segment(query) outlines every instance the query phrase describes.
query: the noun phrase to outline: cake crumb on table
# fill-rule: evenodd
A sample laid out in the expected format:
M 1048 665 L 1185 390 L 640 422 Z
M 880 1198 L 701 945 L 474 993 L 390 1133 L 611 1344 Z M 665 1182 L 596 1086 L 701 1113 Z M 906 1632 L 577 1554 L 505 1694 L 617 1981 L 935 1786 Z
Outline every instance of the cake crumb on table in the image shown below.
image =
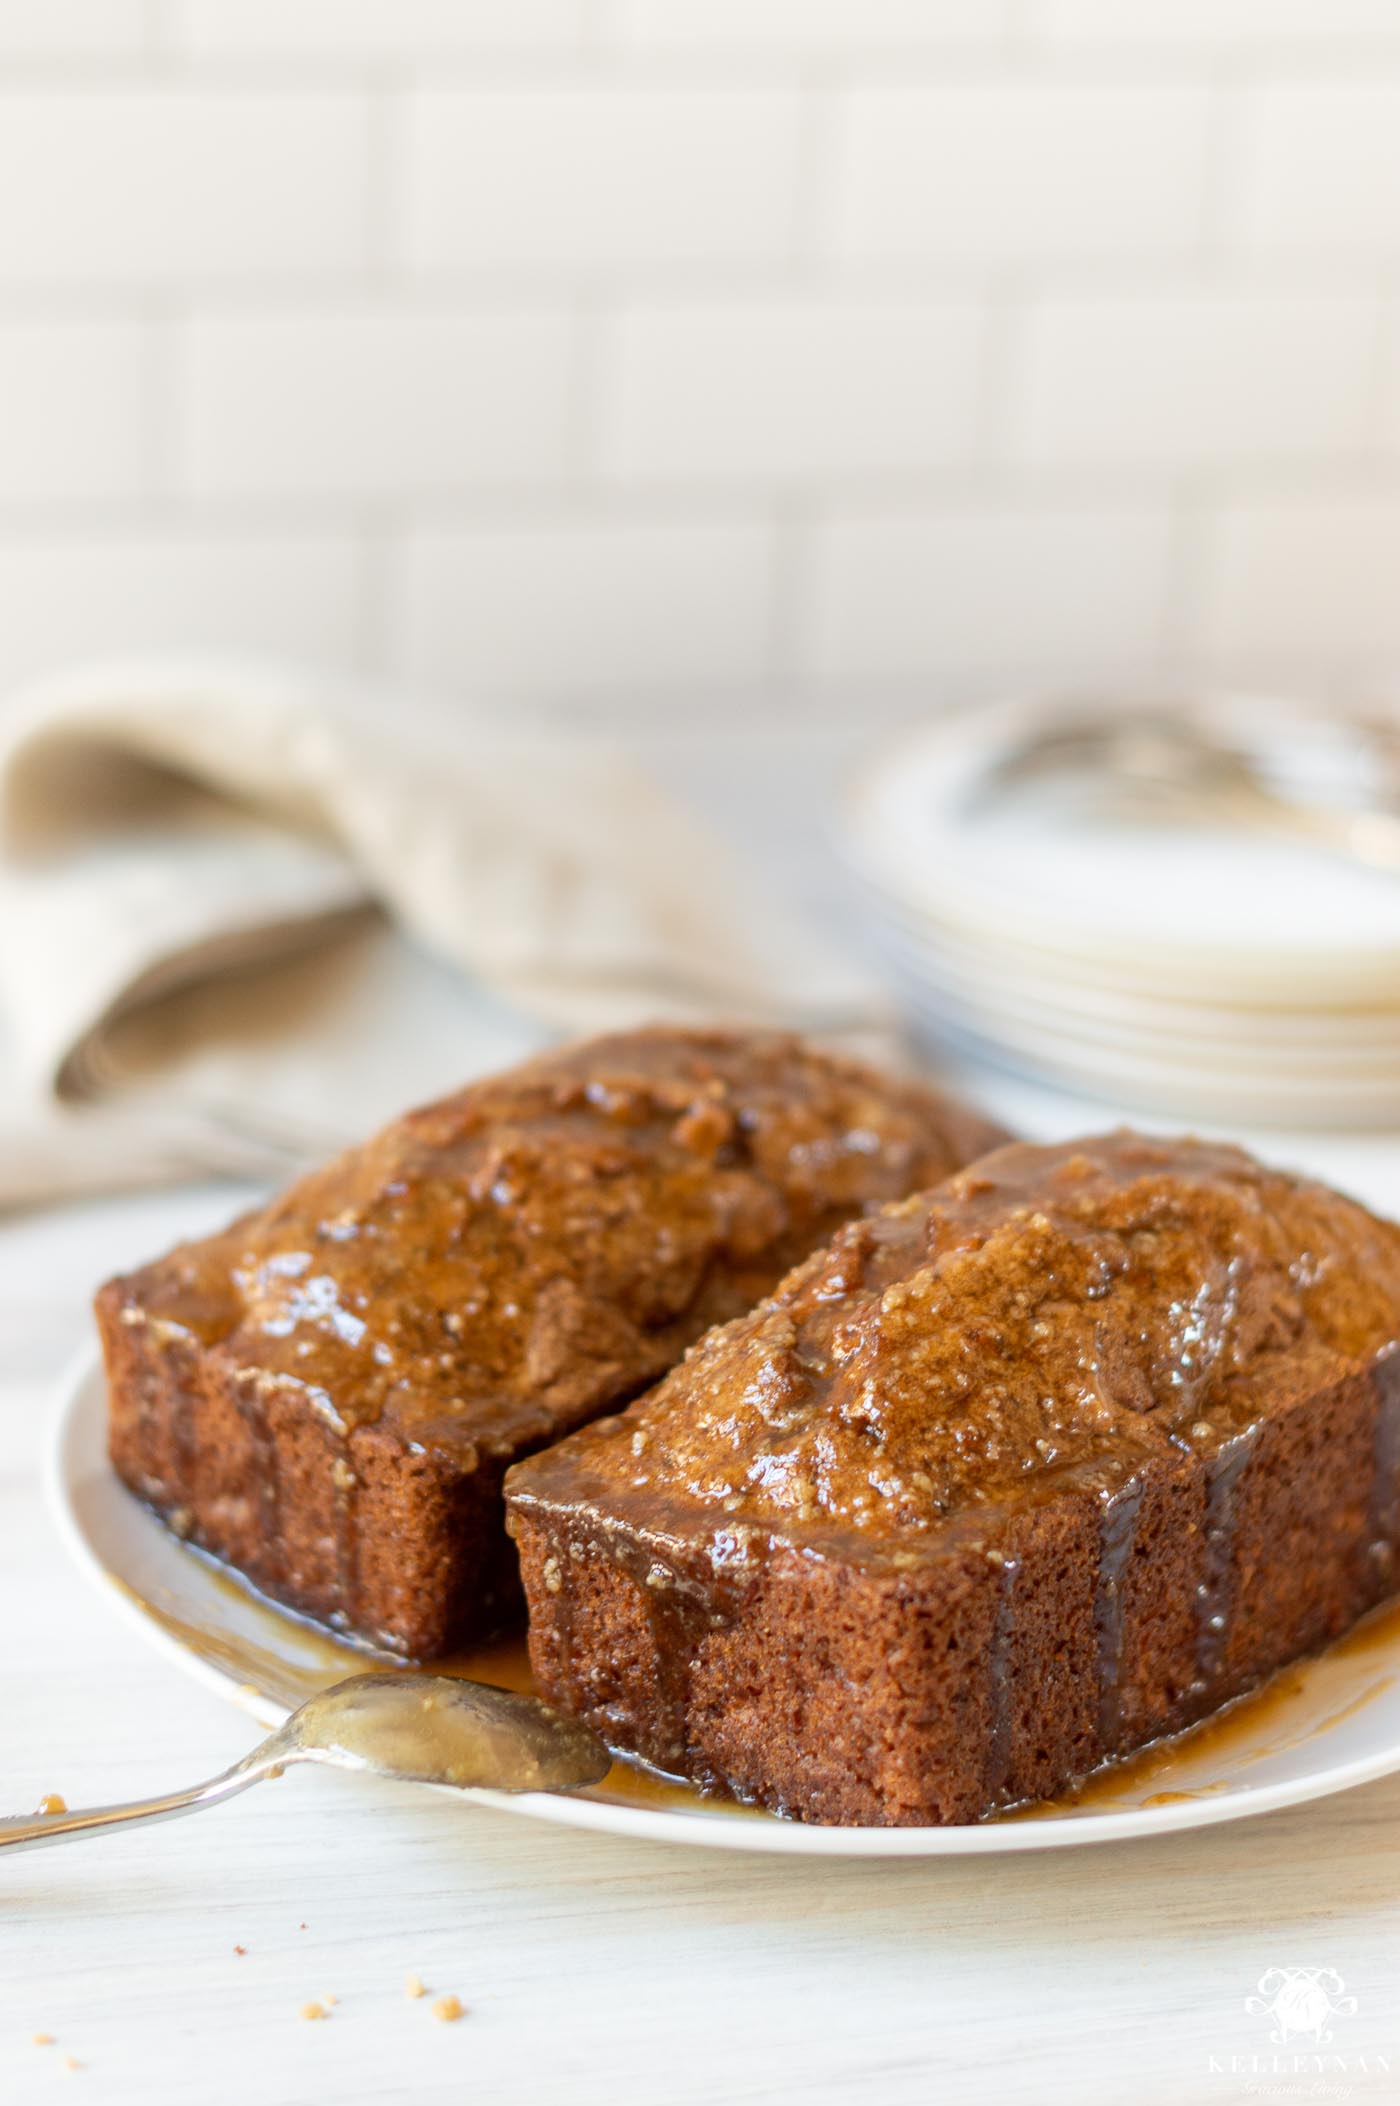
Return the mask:
M 324 2003 L 328 2006 L 334 2006 L 338 2005 L 340 2000 L 337 1994 L 327 1993 L 323 1999 Z
M 427 1993 L 426 1986 L 416 1974 L 410 1973 L 406 1978 L 404 1986 L 405 1996 L 410 1999 L 420 1999 Z
M 247 1948 L 241 1944 L 235 1944 L 233 1947 L 234 1954 L 238 1956 L 246 1956 Z
M 456 1995 L 447 1995 L 436 2000 L 432 2007 L 432 2015 L 438 2020 L 446 2023 L 455 2022 L 464 2016 L 464 2006 Z
M 76 2058 L 70 2055 L 63 2059 L 62 2068 L 69 2073 L 80 2071 L 85 2065 Z
M 309 2021 L 326 2020 L 330 2014 L 323 2003 L 319 2001 L 311 2001 L 302 2006 L 300 2015 L 303 2020 Z
M 32 2034 L 32 2044 L 39 2046 L 46 2046 L 55 2044 L 55 2036 L 47 2032 L 41 2031 Z

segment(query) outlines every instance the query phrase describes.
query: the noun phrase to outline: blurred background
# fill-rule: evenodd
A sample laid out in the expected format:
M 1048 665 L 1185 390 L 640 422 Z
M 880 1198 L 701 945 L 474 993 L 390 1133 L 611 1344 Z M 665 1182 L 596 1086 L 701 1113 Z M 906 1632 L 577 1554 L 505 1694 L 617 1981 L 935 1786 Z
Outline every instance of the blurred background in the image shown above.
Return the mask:
M 415 683 L 518 719 L 647 733 L 887 719 L 1022 684 L 1160 678 L 1296 685 L 1341 696 L 1390 678 L 1400 646 L 1400 280 L 1400 14 L 1385 0 L 3 0 L 0 37 L 0 683 L 76 654 L 157 643 L 263 649 Z
M 1320 773 L 1308 738 L 1281 759 L 1259 745 L 1272 697 L 1301 698 L 1317 722 L 1389 712 L 1400 645 L 1400 16 L 1388 0 L 0 0 L 0 696 L 71 661 L 147 652 L 296 665 L 362 682 L 387 734 L 410 693 L 461 751 L 504 733 L 540 756 L 619 752 L 758 862 L 771 893 L 812 909 L 863 966 L 878 954 L 927 1039 L 952 1015 L 951 1050 L 1178 1117 L 1237 1118 L 1271 1059 L 1269 1118 L 1338 1127 L 1400 1116 L 1400 832 L 1374 856 L 1334 837 L 1309 864 L 1244 863 L 1183 890 L 1200 828 L 1300 834 L 1296 801 Z M 1182 761 L 1135 754 L 1104 862 L 1069 875 L 1060 922 L 1111 893 L 1180 899 L 1183 925 L 1147 933 L 1135 916 L 1061 944 L 1013 923 L 1050 861 L 1015 815 L 982 852 L 1016 887 L 954 931 L 970 846 L 923 868 L 921 829 L 949 842 L 964 816 L 938 804 L 968 755 L 939 749 L 886 767 L 844 868 L 832 849 L 832 809 L 867 750 L 950 707 L 1094 694 L 1096 706 L 1253 691 L 1247 815 L 1231 782 L 1186 783 L 1176 864 L 1140 857 L 1142 775 Z M 58 1099 L 77 1095 L 71 1049 L 108 999 L 90 977 L 59 1015 L 34 973 L 106 937 L 13 939 L 54 892 L 0 895 L 0 999 L 11 1025 L 48 1004 L 29 1080 Z M 355 841 L 351 885 L 311 884 L 318 910 L 387 894 Z M 1396 748 L 1341 805 L 1400 813 Z M 1181 965 L 1196 931 L 1220 921 L 1228 940 L 1199 985 Z M 180 948 L 163 924 L 126 973 L 132 983 Z M 1338 931 L 1366 925 L 1344 988 L 1330 984 Z M 1265 945 L 1267 970 L 1238 1006 L 1237 964 Z M 1289 949 L 1301 900 L 1309 960 Z

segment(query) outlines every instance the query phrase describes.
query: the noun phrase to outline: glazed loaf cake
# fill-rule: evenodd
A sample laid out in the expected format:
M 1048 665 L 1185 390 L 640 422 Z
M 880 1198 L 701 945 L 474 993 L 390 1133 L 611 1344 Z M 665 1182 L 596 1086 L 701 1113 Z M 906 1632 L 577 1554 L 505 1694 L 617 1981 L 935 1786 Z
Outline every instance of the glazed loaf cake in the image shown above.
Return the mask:
M 1061 1147 L 1007 1146 L 926 1194 L 849 1225 L 750 1313 L 701 1340 L 651 1395 L 513 1469 L 506 1488 L 529 1600 L 531 1661 L 543 1691 L 655 1766 L 813 1822 L 871 1824 L 957 1823 L 1059 1791 L 1109 1759 L 1190 1723 L 1289 1660 L 1323 1644 L 1400 1583 L 1400 1230 L 1326 1188 L 1265 1169 L 1237 1149 L 1116 1136 Z
M 430 1658 L 496 1626 L 520 1603 L 515 1558 L 502 1527 L 501 1480 L 508 1463 L 652 1384 L 702 1331 L 748 1307 L 846 1218 L 947 1173 L 1000 1136 L 932 1090 L 894 1082 L 786 1036 L 652 1029 L 573 1046 L 412 1113 L 220 1233 L 106 1285 L 96 1303 L 110 1383 L 110 1454 L 121 1477 L 180 1533 L 237 1567 L 267 1594 L 409 1657 Z

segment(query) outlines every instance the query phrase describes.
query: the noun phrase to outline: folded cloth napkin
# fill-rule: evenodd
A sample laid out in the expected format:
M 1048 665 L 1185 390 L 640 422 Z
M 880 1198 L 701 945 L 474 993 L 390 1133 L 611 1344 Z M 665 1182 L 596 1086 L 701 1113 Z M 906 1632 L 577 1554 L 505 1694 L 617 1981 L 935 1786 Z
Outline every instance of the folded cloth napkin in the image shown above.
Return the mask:
M 355 1136 L 411 1099 L 443 1089 L 554 1034 L 629 1025 L 649 1017 L 721 1015 L 866 1038 L 888 1028 L 888 1010 L 860 973 L 777 908 L 691 816 L 617 758 L 590 748 L 510 738 L 386 695 L 283 669 L 159 661 L 79 668 L 11 699 L 0 749 L 0 1019 L 9 1074 L 0 1126 L 0 1205 L 214 1172 L 269 1179 Z

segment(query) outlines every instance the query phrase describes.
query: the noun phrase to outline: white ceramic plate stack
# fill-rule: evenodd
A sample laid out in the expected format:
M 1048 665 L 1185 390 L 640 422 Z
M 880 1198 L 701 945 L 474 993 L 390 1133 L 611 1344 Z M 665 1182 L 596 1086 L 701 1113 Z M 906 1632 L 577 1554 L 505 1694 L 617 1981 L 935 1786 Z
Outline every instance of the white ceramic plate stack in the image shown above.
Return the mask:
M 921 1032 L 971 1056 L 1070 1090 L 1192 1121 L 1299 1127 L 1357 1127 L 1400 1122 L 1400 878 L 1284 834 L 1110 819 L 1055 781 L 989 796 L 986 783 L 1001 759 L 1067 708 L 1045 701 L 956 714 L 901 738 L 864 767 L 844 797 L 840 844 L 864 896 L 871 932 Z M 1351 728 L 1294 705 L 1223 697 L 1193 711 L 1213 735 L 1247 756 L 1262 777 L 1294 799 L 1364 810 L 1395 790 Z

